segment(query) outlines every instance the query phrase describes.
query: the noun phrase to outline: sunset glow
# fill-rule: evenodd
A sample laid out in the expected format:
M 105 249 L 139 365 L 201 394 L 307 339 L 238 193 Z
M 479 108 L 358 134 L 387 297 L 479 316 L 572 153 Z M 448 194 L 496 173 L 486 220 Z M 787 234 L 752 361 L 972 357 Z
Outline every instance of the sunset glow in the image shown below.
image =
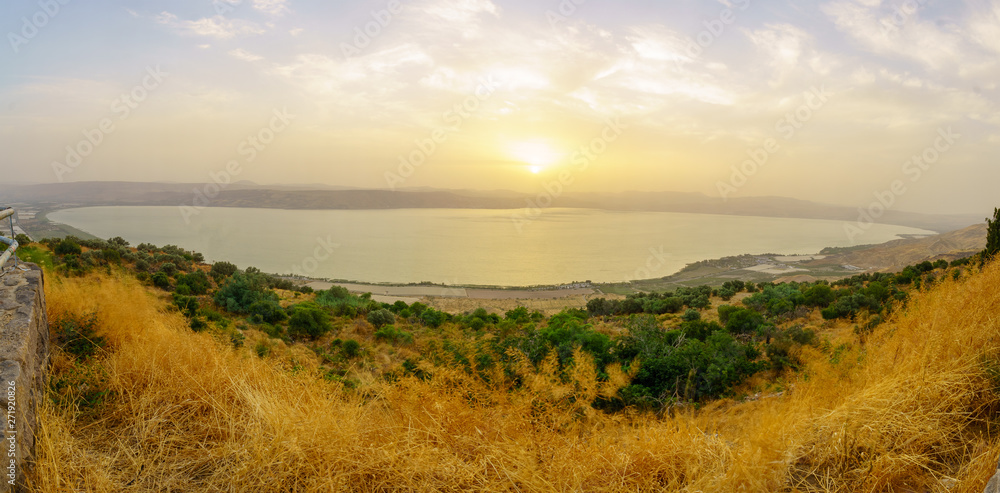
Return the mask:
M 574 192 L 638 190 L 692 192 L 719 198 L 748 154 L 773 138 L 776 146 L 757 178 L 747 180 L 730 196 L 791 196 L 857 208 L 871 203 L 872 193 L 906 177 L 900 166 L 950 128 L 962 138 L 914 183 L 894 207 L 960 213 L 993 207 L 988 198 L 1000 174 L 993 157 L 1000 142 L 1000 44 L 996 44 L 1000 2 L 921 2 L 918 10 L 899 17 L 892 2 L 825 0 L 804 5 L 788 1 L 660 2 L 655 4 L 588 2 L 562 14 L 558 2 L 471 0 L 418 0 L 356 7 L 317 0 L 161 1 L 123 1 L 91 8 L 69 2 L 51 17 L 34 2 L 7 2 L 1 9 L 10 35 L 0 54 L 4 71 L 0 81 L 0 145 L 4 150 L 3 170 L 29 182 L 112 180 L 206 182 L 233 158 L 248 159 L 235 179 L 264 184 L 318 183 L 361 188 L 420 187 L 538 191 L 538 182 L 524 177 L 571 165 L 575 153 L 598 139 L 599 154 L 585 173 L 574 175 Z M 291 115 L 285 130 L 261 137 L 276 111 Z M 624 126 L 618 139 L 600 142 L 606 125 L 615 118 Z M 104 120 L 115 128 L 87 140 Z M 36 15 L 45 25 L 22 27 Z
M 533 173 L 537 174 L 546 168 L 559 162 L 562 157 L 560 153 L 556 150 L 545 140 L 532 140 L 512 144 L 509 151 L 511 156 L 518 161 L 529 165 L 529 170 Z

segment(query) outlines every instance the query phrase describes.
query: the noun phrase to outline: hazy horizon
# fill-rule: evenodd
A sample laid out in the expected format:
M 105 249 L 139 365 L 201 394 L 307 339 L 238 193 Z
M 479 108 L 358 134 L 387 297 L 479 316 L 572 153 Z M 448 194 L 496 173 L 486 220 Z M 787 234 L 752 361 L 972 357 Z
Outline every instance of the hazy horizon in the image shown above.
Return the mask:
M 1000 141 L 997 77 L 1000 73 L 1000 1 L 932 2 L 927 1 L 835 0 L 803 4 L 783 1 L 652 2 L 433 0 L 356 2 L 344 5 L 301 0 L 100 1 L 87 4 L 59 0 L 0 5 L 6 44 L 0 48 L 0 143 L 6 151 L 0 167 L 8 181 L 49 183 L 64 181 L 206 182 L 221 175 L 260 184 L 323 185 L 372 189 L 421 187 L 537 193 L 559 180 L 569 192 L 667 191 L 700 193 L 713 197 L 779 196 L 864 208 L 883 194 L 893 210 L 948 214 L 989 212 L 996 205 L 991 184 L 1000 180 L 1000 168 L 990 162 Z M 733 166 L 752 172 L 733 177 Z

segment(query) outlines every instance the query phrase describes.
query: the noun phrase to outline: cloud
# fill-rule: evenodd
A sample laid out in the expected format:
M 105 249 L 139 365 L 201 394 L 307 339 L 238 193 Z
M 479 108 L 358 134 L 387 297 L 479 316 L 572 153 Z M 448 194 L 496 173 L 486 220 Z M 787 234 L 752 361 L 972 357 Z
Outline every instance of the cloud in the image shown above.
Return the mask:
M 290 11 L 287 6 L 288 0 L 253 0 L 253 9 L 273 15 L 282 15 Z
M 962 36 L 952 29 L 921 17 L 924 7 L 913 9 L 889 5 L 882 6 L 879 2 L 852 0 L 837 0 L 822 5 L 821 9 L 834 23 L 839 30 L 847 34 L 872 53 L 884 56 L 915 61 L 932 70 L 943 70 L 948 67 L 961 64 L 968 54 L 963 48 Z
M 421 7 L 421 10 L 428 15 L 448 22 L 463 23 L 475 20 L 480 14 L 487 13 L 497 17 L 499 14 L 499 8 L 489 0 L 434 0 L 427 3 Z
M 236 19 L 228 19 L 220 15 L 196 20 L 181 20 L 174 14 L 165 11 L 155 17 L 156 22 L 174 29 L 182 34 L 227 39 L 239 36 L 264 34 L 266 31 L 254 22 Z
M 765 56 L 765 60 L 771 68 L 773 75 L 770 83 L 774 86 L 779 86 L 786 80 L 800 67 L 800 62 L 811 39 L 810 35 L 801 29 L 788 24 L 767 25 L 765 29 L 752 31 L 748 35 L 750 39 L 758 49 Z
M 238 59 L 243 60 L 249 62 L 254 62 L 258 61 L 263 60 L 263 57 L 253 54 L 242 49 L 235 49 L 228 52 L 228 54 Z
M 982 47 L 994 53 L 1000 53 L 1000 0 L 976 13 L 971 21 L 969 30 L 972 41 Z

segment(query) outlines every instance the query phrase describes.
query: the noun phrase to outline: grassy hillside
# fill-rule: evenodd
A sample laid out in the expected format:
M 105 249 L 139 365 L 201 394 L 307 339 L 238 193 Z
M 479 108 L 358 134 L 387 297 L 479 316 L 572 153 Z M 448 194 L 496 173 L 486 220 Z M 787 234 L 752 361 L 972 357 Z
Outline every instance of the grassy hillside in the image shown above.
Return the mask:
M 555 351 L 537 361 L 510 349 L 505 365 L 476 364 L 474 344 L 503 337 L 497 330 L 469 330 L 453 320 L 433 329 L 398 321 L 391 335 L 350 314 L 334 318 L 331 332 L 310 343 L 285 340 L 265 323 L 254 325 L 228 313 L 197 333 L 174 295 L 140 282 L 131 271 L 111 266 L 68 277 L 49 271 L 45 290 L 56 343 L 48 400 L 41 414 L 40 459 L 31 483 L 40 491 L 691 491 L 981 491 L 1000 456 L 996 417 L 1000 402 L 1000 263 L 911 288 L 904 308 L 883 312 L 887 320 L 869 332 L 844 319 L 823 320 L 815 309 L 797 320 L 819 329 L 822 343 L 797 345 L 788 350 L 795 366 L 778 371 L 771 364 L 718 399 L 675 399 L 661 407 L 609 406 L 641 371 L 640 365 L 600 367 L 582 351 L 586 344 L 571 346 L 569 365 Z M 627 337 L 637 328 L 594 316 L 595 333 Z M 280 291 L 283 307 L 317 296 Z M 669 328 L 681 322 L 677 315 L 663 314 L 655 322 Z M 359 342 L 358 357 L 349 357 L 346 340 Z M 707 307 L 701 314 L 709 322 L 717 317 Z M 538 320 L 541 332 L 554 321 Z

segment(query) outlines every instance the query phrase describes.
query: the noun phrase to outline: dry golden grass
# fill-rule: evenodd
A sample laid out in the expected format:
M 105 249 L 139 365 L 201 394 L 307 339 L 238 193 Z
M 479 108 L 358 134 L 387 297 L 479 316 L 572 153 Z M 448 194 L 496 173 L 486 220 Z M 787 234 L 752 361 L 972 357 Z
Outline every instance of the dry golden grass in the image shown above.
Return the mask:
M 700 410 L 680 409 L 671 417 L 595 413 L 588 404 L 597 394 L 612 392 L 629 377 L 618 373 L 609 386 L 594 382 L 595 368 L 578 367 L 569 385 L 552 378 L 552 369 L 521 368 L 527 385 L 517 390 L 497 388 L 453 368 L 423 368 L 433 376 L 427 380 L 405 378 L 393 383 L 374 383 L 362 393 L 348 393 L 306 371 L 293 374 L 275 363 L 218 343 L 209 335 L 192 333 L 182 318 L 130 278 L 48 279 L 47 289 L 49 317 L 96 312 L 111 347 L 93 363 L 103 377 L 92 381 L 112 392 L 106 403 L 91 413 L 49 404 L 42 411 L 42 438 L 34 486 L 40 491 L 680 491 L 978 492 L 992 474 L 1000 451 L 995 419 L 1000 401 L 986 370 L 1000 364 L 1000 263 L 960 283 L 947 282 L 927 293 L 913 295 L 909 309 L 831 363 L 831 354 L 805 349 L 807 368 L 785 395 L 746 403 L 719 401 Z M 53 376 L 79 370 L 68 359 L 56 357 Z

